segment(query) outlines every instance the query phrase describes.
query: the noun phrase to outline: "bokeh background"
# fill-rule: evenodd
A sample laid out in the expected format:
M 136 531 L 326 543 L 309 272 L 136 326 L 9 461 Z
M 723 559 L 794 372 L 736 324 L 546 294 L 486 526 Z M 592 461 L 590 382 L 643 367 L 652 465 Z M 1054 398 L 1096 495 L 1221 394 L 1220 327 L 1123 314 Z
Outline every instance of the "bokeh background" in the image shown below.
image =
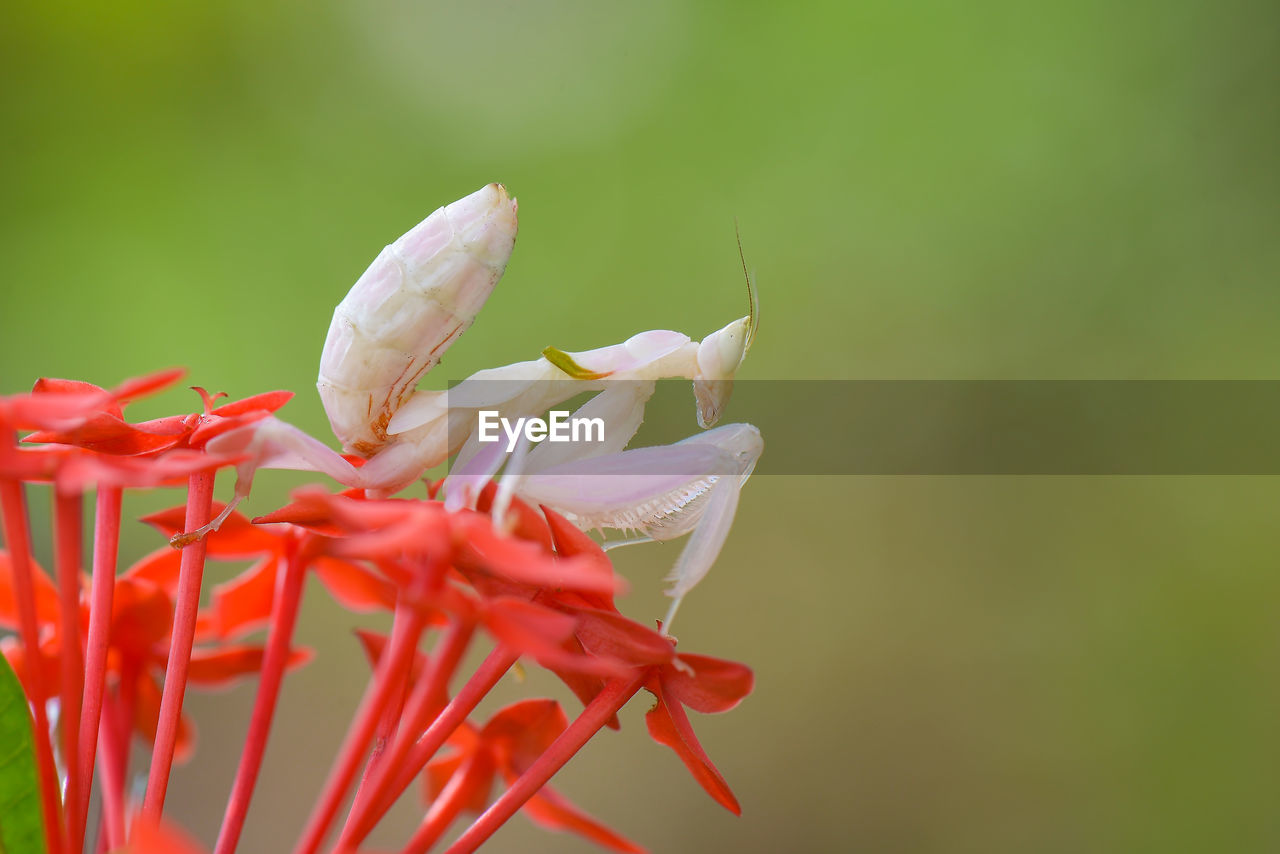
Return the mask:
M 428 383 L 534 355 L 546 344 L 585 350 L 655 327 L 701 336 L 744 312 L 734 217 L 763 296 L 763 325 L 742 376 L 756 379 L 1277 378 L 1280 361 L 1280 13 L 1261 0 L 1013 3 L 496 2 L 13 3 L 0 30 L 0 390 L 19 391 L 43 374 L 110 383 L 169 365 L 189 366 L 191 382 L 240 396 L 283 387 L 299 393 L 282 415 L 321 437 L 328 431 L 312 384 L 331 309 L 381 247 L 438 206 L 498 179 L 521 198 L 521 234 L 508 273 L 476 324 Z M 640 699 L 556 780 L 574 801 L 655 851 L 1280 851 L 1280 634 L 1276 479 L 1239 477 L 769 477 L 753 479 L 718 567 L 685 604 L 678 627 L 682 648 L 747 661 L 757 669 L 757 692 L 732 713 L 693 722 L 745 807 L 741 819 L 721 811 L 644 731 Z M 302 822 L 367 675 L 344 614 L 311 588 L 300 635 L 321 657 L 289 680 L 242 851 L 284 851 Z M 169 810 L 208 844 L 215 835 L 253 696 L 252 685 L 191 700 L 202 749 L 174 778 Z M 646 621 L 660 613 L 659 583 L 676 546 L 615 551 L 635 587 L 622 608 Z M 492 851 L 590 851 L 579 840 L 541 832 L 519 818 L 492 840 Z M 262 475 L 250 511 L 270 511 L 299 479 Z M 766 444 L 805 443 L 812 412 L 797 411 Z M 181 391 L 135 408 L 142 418 L 192 408 L 194 397 Z M 407 804 L 378 842 L 393 847 L 415 820 Z M 123 545 L 132 558 L 160 544 L 139 525 Z M 534 673 L 505 696 L 558 688 Z M 136 511 L 178 502 L 173 492 L 136 501 Z

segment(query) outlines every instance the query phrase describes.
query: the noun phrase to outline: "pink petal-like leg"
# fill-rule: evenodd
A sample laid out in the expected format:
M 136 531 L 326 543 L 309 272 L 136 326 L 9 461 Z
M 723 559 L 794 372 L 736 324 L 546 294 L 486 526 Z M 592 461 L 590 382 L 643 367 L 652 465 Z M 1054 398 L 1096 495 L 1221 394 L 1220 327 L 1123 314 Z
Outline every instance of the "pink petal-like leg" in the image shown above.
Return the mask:
M 561 464 L 521 478 L 515 492 L 525 500 L 550 506 L 582 528 L 610 528 L 638 531 L 653 539 L 666 540 L 693 532 L 668 578 L 673 586 L 666 593 L 674 599 L 663 626 L 666 633 L 682 598 L 709 572 L 726 540 L 738 503 L 738 495 L 764 449 L 758 429 L 748 424 L 731 424 L 697 435 L 670 446 L 638 449 Z

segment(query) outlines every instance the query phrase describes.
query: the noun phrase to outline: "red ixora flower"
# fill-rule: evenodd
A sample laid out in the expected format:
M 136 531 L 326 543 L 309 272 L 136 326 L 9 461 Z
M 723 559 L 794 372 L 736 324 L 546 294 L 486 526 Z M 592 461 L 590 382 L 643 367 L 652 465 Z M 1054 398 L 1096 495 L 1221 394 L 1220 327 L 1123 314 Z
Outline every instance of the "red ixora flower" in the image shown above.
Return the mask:
M 0 552 L 0 626 L 20 632 L 0 644 L 33 703 L 49 851 L 81 850 L 94 771 L 101 784 L 105 845 L 141 853 L 202 850 L 161 818 L 170 765 L 191 756 L 194 728 L 181 711 L 186 685 L 217 687 L 253 673 L 261 677 L 245 745 L 215 852 L 234 852 L 252 796 L 284 673 L 310 657 L 292 642 L 306 572 L 313 572 L 340 605 L 355 612 L 388 611 L 394 615 L 389 636 L 360 632 L 374 672 L 297 847 L 298 854 L 320 851 L 343 802 L 356 790 L 334 850 L 353 853 L 401 794 L 421 778 L 430 804 L 405 851 L 426 851 L 463 813 L 482 813 L 448 851 L 471 852 L 518 810 L 543 827 L 572 832 L 614 851 L 644 850 L 575 807 L 547 782 L 601 727 L 620 727 L 617 711 L 644 687 L 657 699 L 645 717 L 651 737 L 673 750 L 711 797 L 736 814 L 739 803 L 695 736 L 686 711 L 726 712 L 753 689 L 753 674 L 744 664 L 677 652 L 673 639 L 620 613 L 613 598 L 626 587 L 599 545 L 556 512 L 512 499 L 500 528 L 490 516 L 496 485 L 480 490 L 474 510 L 450 511 L 430 493 L 430 499 L 369 499 L 359 490 L 300 489 L 289 506 L 252 521 L 211 499 L 214 471 L 249 458 L 209 452 L 209 441 L 267 418 L 292 396 L 278 391 L 223 405 L 199 388 L 204 412 L 132 423 L 123 418 L 126 403 L 176 383 L 182 372 L 166 371 L 106 389 L 69 380 L 41 380 L 31 393 L 0 399 L 0 428 L 35 431 L 17 442 L 0 440 L 0 480 L 6 548 Z M 121 491 L 187 479 L 187 503 L 143 519 L 185 549 L 159 549 L 116 576 Z M 469 718 L 491 689 L 522 658 L 562 678 L 585 708 L 573 721 L 553 699 L 528 699 L 509 705 L 479 724 Z M 22 483 L 53 483 L 56 512 L 53 579 L 29 557 Z M 136 735 L 154 744 L 145 798 L 138 810 L 126 802 L 129 744 Z M 87 488 L 97 489 L 92 581 L 81 572 L 80 505 Z M 248 561 L 250 566 L 212 588 L 206 607 L 199 606 L 206 561 Z M 60 699 L 59 732 L 67 777 L 58 779 L 47 720 L 39 713 L 45 697 Z M 477 635 L 489 637 L 493 650 L 451 695 L 450 687 Z M 267 626 L 265 644 L 243 644 L 244 635 Z M 489 803 L 499 778 L 506 790 Z
M 430 806 L 406 850 L 425 851 L 436 841 L 458 814 L 464 811 L 482 812 L 487 805 L 494 780 L 500 777 L 509 783 L 519 778 L 568 727 L 568 719 L 560 704 L 548 698 L 518 701 L 502 709 L 480 728 L 464 723 L 449 741 L 455 752 L 428 763 L 424 778 L 424 793 Z M 621 852 L 644 852 L 643 848 L 615 832 L 580 810 L 549 786 L 544 786 L 523 805 L 522 811 L 529 819 L 546 828 L 576 833 L 608 849 Z
M 129 381 L 110 392 L 85 382 L 56 379 L 42 379 L 37 382 L 30 397 L 33 407 L 41 404 L 52 407 L 69 399 L 91 404 L 68 424 L 43 428 L 23 439 L 28 443 L 69 445 L 113 456 L 149 455 L 180 448 L 201 449 L 213 438 L 264 418 L 280 408 L 292 398 L 293 392 L 274 391 L 215 406 L 222 394 L 212 395 L 199 387 L 193 387 L 203 402 L 203 413 L 170 416 L 141 423 L 131 423 L 124 420 L 122 407 L 128 401 L 160 390 L 177 381 L 186 372 L 172 370 Z
M 131 730 L 149 744 L 155 737 L 161 697 L 161 681 L 167 664 L 169 639 L 174 609 L 172 593 L 176 585 L 177 564 L 166 566 L 146 558 L 116 579 L 106 660 L 108 687 L 112 697 L 107 714 L 113 717 L 117 740 L 123 740 Z M 219 689 L 260 670 L 264 649 L 259 645 L 230 644 L 218 641 L 193 650 L 188 678 L 192 685 Z M 60 687 L 59 651 L 64 639 L 56 618 L 58 591 L 46 573 L 36 566 L 36 602 L 41 624 L 40 664 L 43 684 L 55 695 Z M 7 553 L 0 550 L 0 627 L 14 629 L 17 623 L 12 592 L 12 565 Z M 31 679 L 29 657 L 15 635 L 0 640 L 0 648 L 24 685 Z M 176 759 L 187 761 L 194 748 L 194 725 L 184 716 L 180 727 Z M 310 650 L 295 649 L 290 656 L 290 666 L 300 666 L 311 658 Z M 81 624 L 86 627 L 90 618 L 90 603 L 81 603 Z M 123 751 L 127 740 L 117 746 Z
M 394 609 L 396 594 L 393 583 L 359 563 L 324 553 L 326 540 L 294 526 L 252 524 L 246 516 L 232 510 L 218 529 L 205 536 L 208 558 L 217 561 L 254 561 L 252 565 L 227 581 L 212 588 L 208 608 L 202 609 L 197 622 L 197 638 L 224 640 L 243 636 L 265 626 L 271 616 L 280 575 L 292 551 L 305 547 L 308 553 L 307 566 L 342 608 L 361 613 Z M 164 580 L 170 593 L 175 590 L 181 551 L 166 547 L 150 554 L 139 563 L 138 571 L 150 579 Z M 184 508 L 180 506 L 148 515 L 141 520 L 170 538 L 184 531 Z M 220 516 L 226 505 L 214 501 L 212 509 Z

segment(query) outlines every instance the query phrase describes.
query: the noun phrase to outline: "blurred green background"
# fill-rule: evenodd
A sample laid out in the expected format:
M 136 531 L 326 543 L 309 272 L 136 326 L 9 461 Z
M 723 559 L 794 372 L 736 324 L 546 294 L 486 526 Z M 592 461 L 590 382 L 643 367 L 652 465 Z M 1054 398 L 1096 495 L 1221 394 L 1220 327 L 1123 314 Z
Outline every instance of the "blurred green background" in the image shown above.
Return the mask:
M 312 384 L 331 309 L 381 247 L 437 207 L 497 179 L 521 199 L 521 234 L 507 274 L 477 323 L 428 383 L 534 355 L 546 344 L 585 350 L 655 327 L 701 336 L 744 312 L 732 219 L 737 216 L 763 301 L 761 334 L 741 375 L 750 378 L 1275 378 L 1280 360 L 1280 7 L 1266 2 L 978 3 L 394 2 L 85 3 L 11 4 L 0 29 L 0 259 L 0 391 L 24 390 L 41 374 L 107 383 L 174 364 L 190 367 L 190 382 L 239 396 L 282 387 L 299 393 L 282 415 L 320 437 L 328 430 Z M 757 668 L 757 692 L 733 713 L 693 723 L 745 807 L 741 819 L 722 812 L 644 731 L 641 700 L 557 778 L 563 793 L 654 851 L 1134 852 L 1280 850 L 1280 633 L 1277 628 L 1277 484 L 1273 478 L 760 478 L 746 489 L 735 532 L 709 579 L 687 600 L 677 627 L 683 649 L 743 660 Z M 242 851 L 283 851 L 303 821 L 366 677 L 346 616 L 313 588 L 300 634 L 322 657 L 290 678 Z M 203 748 L 174 778 L 170 811 L 208 844 L 216 832 L 253 695 L 251 686 L 190 700 Z M 615 551 L 635 587 L 622 609 L 644 621 L 661 613 L 660 581 L 677 546 Z M 493 851 L 590 851 L 589 845 L 513 820 L 492 842 Z M 271 510 L 301 478 L 260 476 L 250 511 Z M 195 396 L 179 391 L 131 410 L 140 418 L 193 408 Z M 378 843 L 394 848 L 416 820 L 407 804 Z M 767 447 L 806 441 L 806 412 L 795 412 L 791 433 L 766 435 Z M 123 546 L 132 558 L 160 543 L 139 525 Z M 504 696 L 558 689 L 535 674 Z M 137 510 L 179 502 L 173 492 L 136 501 Z

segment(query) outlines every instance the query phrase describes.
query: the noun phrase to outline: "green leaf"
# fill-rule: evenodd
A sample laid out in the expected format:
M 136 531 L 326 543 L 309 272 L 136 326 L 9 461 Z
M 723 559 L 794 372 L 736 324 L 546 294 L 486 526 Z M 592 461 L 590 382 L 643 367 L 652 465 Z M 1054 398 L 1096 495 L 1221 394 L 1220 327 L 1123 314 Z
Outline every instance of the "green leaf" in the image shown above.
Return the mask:
M 4 656 L 0 656 L 0 854 L 46 854 L 45 839 L 32 732 L 32 724 L 27 699 L 18 679 Z

